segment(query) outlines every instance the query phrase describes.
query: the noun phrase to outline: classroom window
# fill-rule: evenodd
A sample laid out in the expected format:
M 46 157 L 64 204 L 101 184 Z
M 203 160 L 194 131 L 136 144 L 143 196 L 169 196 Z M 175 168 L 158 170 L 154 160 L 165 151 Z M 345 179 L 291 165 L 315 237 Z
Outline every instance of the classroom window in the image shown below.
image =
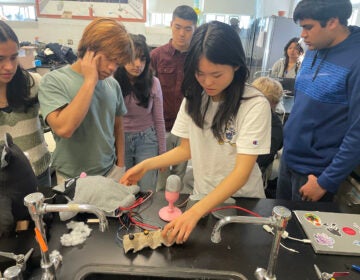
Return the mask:
M 204 22 L 211 22 L 209 21 L 217 20 L 225 23 L 230 24 L 230 19 L 234 17 L 238 18 L 239 20 L 239 27 L 241 28 L 248 29 L 251 21 L 251 17 L 250 16 L 238 15 L 220 14 L 205 14 L 204 17 Z
M 170 25 L 172 18 L 172 14 L 170 13 L 151 13 L 149 20 L 146 24 L 148 26 L 170 26 Z
M 351 16 L 348 21 L 349 25 L 355 25 L 357 24 L 357 20 L 359 12 L 359 8 L 354 8 Z
M 2 20 L 17 21 L 34 21 L 37 19 L 36 17 L 35 0 L 0 0 L 0 19 Z

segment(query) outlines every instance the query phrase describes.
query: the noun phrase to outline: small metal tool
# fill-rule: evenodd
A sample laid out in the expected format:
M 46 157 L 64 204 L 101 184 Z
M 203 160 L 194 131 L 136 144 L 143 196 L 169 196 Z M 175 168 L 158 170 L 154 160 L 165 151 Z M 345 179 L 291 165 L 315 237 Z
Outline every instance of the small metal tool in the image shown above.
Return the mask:
M 0 250 L 0 256 L 1 256 L 15 260 L 17 266 L 23 266 L 27 261 L 32 253 L 34 249 L 32 247 L 25 255 L 23 254 L 19 254 L 17 255 L 13 253 L 5 252 L 1 252 Z
M 347 276 L 351 273 L 347 272 L 331 272 L 333 273 L 321 272 L 320 270 L 316 264 L 314 264 L 314 268 L 319 280 L 329 280 L 335 277 L 338 277 Z

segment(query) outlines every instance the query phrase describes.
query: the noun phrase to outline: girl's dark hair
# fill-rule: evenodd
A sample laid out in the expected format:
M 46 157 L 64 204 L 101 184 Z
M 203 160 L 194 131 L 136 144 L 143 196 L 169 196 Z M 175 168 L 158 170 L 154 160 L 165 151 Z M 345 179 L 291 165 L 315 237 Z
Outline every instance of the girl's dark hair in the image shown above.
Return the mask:
M 284 71 L 282 74 L 282 78 L 285 74 L 285 72 L 288 66 L 289 62 L 289 57 L 287 53 L 288 48 L 289 48 L 292 43 L 296 43 L 296 47 L 301 55 L 305 52 L 299 43 L 300 38 L 296 37 L 293 37 L 295 38 L 290 39 L 287 43 L 284 48 L 284 54 L 285 58 L 284 67 Z M 300 66 L 300 62 L 297 62 L 295 66 L 295 74 L 297 74 L 297 72 Z
M 7 84 L 6 95 L 7 100 L 9 105 L 12 109 L 18 110 L 22 110 L 26 112 L 28 108 L 34 105 L 38 101 L 37 97 L 30 98 L 30 91 L 31 87 L 33 87 L 35 83 L 31 75 L 18 64 L 16 72 L 12 80 Z M 5 43 L 8 41 L 12 41 L 16 43 L 19 48 L 19 41 L 15 33 L 10 26 L 8 26 L 5 22 L 0 20 L 0 43 Z
M 185 97 L 188 100 L 186 110 L 198 127 L 204 128 L 204 120 L 210 99 L 208 96 L 206 104 L 203 104 L 203 89 L 196 79 L 195 75 L 198 70 L 199 61 L 201 57 L 205 57 L 214 64 L 230 65 L 239 68 L 235 71 L 233 80 L 228 87 L 224 90 L 223 101 L 218 110 L 213 120 L 211 128 L 216 139 L 221 140 L 227 123 L 230 119 L 235 117 L 239 109 L 243 95 L 246 82 L 249 76 L 249 72 L 245 62 L 245 55 L 240 38 L 230 25 L 217 21 L 213 21 L 202 25 L 194 32 L 184 66 L 184 79 L 182 85 L 182 90 Z
M 149 49 L 146 43 L 146 38 L 142 35 L 135 35 L 131 34 L 131 37 L 134 44 L 135 54 L 135 58 L 145 59 L 145 66 L 143 72 L 135 79 L 135 83 L 131 85 L 131 83 L 126 70 L 124 66 L 119 67 L 114 74 L 114 78 L 117 80 L 121 87 L 123 96 L 125 97 L 133 92 L 133 93 L 138 101 L 137 105 L 147 108 L 148 106 L 150 96 L 153 83 L 153 76 L 152 72 L 149 68 L 150 64 L 150 56 Z

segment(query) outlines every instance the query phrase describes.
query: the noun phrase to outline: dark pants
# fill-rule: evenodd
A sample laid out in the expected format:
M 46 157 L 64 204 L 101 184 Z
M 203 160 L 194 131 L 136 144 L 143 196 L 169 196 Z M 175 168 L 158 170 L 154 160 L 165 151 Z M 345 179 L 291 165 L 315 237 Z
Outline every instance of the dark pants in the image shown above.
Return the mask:
M 308 178 L 308 174 L 301 174 L 289 168 L 285 162 L 282 155 L 281 157 L 279 174 L 277 183 L 276 198 L 278 199 L 282 199 L 298 201 L 302 201 L 302 198 L 298 190 L 307 182 Z M 318 201 L 322 202 L 326 202 L 333 201 L 334 193 L 326 192 L 324 196 Z

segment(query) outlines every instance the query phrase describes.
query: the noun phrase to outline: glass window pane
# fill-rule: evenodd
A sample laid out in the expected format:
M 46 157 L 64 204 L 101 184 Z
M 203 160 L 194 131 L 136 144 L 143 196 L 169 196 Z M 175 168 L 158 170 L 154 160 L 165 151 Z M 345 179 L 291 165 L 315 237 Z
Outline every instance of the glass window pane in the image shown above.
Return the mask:
M 216 15 L 214 14 L 207 14 L 205 17 L 205 22 L 209 22 L 215 20 L 216 19 Z
M 18 21 L 35 21 L 36 17 L 35 6 L 26 4 L 27 5 L 2 5 L 0 2 L 0 8 L 1 6 L 0 13 L 0 17 L 5 20 Z
M 164 25 L 166 26 L 170 26 L 172 19 L 172 14 L 170 13 L 165 13 L 164 16 Z
M 223 15 L 216 15 L 216 20 L 222 22 L 226 23 L 225 22 L 225 16 Z

